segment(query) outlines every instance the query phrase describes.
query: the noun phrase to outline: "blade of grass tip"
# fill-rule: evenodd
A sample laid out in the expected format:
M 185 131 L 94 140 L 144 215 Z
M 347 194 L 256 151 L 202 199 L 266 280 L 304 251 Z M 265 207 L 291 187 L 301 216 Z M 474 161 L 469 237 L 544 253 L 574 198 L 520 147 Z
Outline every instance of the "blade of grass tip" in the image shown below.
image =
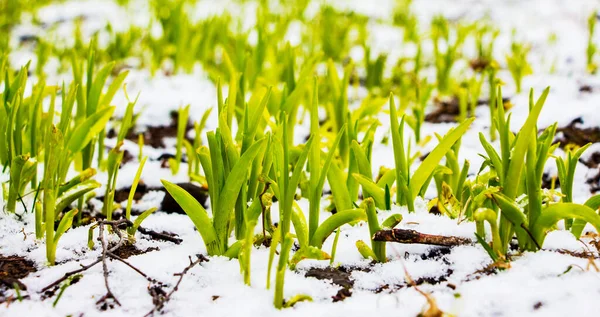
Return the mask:
M 421 164 L 415 172 L 409 184 L 411 194 L 414 198 L 421 190 L 424 184 L 435 169 L 448 150 L 450 150 L 453 144 L 460 139 L 467 130 L 472 122 L 474 121 L 474 118 L 470 118 L 465 121 L 445 135 L 443 139 L 440 142 Z
M 333 200 L 337 210 L 351 209 L 353 205 L 349 190 L 346 185 L 345 178 L 345 173 L 336 163 L 332 163 L 327 174 L 330 187 L 332 192 Z
M 550 88 L 548 86 L 544 91 L 532 109 L 525 123 L 519 133 L 515 142 L 510 161 L 510 164 L 506 173 L 506 178 L 503 191 L 509 198 L 514 199 L 516 196 L 524 162 L 524 158 L 530 141 L 531 141 L 530 135 L 536 126 L 537 119 L 541 111 L 544 104 Z
M 390 92 L 389 103 L 390 119 L 393 150 L 394 150 L 395 170 L 397 183 L 401 179 L 401 175 L 405 169 L 406 164 L 404 154 L 403 141 L 400 134 L 400 127 L 398 123 L 398 117 L 396 108 L 394 100 L 394 95 Z M 401 192 L 397 191 L 396 201 L 399 203 L 401 202 Z
M 385 191 L 378 186 L 374 183 L 368 178 L 355 172 L 352 176 L 356 178 L 358 182 L 363 188 L 363 195 L 367 195 L 372 198 L 375 202 L 376 206 L 381 209 L 386 209 L 386 202 Z
M 156 206 L 151 208 L 145 211 L 137 217 L 130 228 L 128 228 L 128 233 L 133 236 L 142 223 L 146 218 L 157 210 Z
M 103 130 L 115 109 L 115 107 L 108 107 L 95 113 L 88 118 L 74 130 L 69 139 L 66 147 L 73 153 L 77 153 L 83 150 L 95 136 Z
M 113 61 L 102 68 L 96 75 L 91 88 L 88 93 L 87 99 L 87 103 L 86 107 L 88 117 L 94 114 L 101 105 L 99 105 L 100 98 L 103 87 L 115 64 Z
M 141 161 L 139 165 L 138 169 L 136 173 L 132 184 L 130 190 L 128 197 L 126 209 L 126 216 L 125 216 L 127 220 L 130 220 L 132 204 L 133 203 L 133 199 L 135 195 L 139 181 L 140 181 L 141 175 L 145 164 L 147 160 L 147 157 L 144 157 Z
M 62 218 L 56 230 L 56 232 L 54 238 L 54 245 L 56 246 L 58 243 L 61 237 L 72 225 L 73 219 L 75 215 L 79 212 L 78 209 L 72 209 L 72 210 L 66 213 Z

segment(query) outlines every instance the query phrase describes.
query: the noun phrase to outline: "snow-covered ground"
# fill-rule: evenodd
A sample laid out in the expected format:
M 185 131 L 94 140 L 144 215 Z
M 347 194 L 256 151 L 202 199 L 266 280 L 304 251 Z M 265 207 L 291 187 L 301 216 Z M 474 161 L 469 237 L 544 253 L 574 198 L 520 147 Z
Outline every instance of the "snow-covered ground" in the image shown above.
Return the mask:
M 596 309 L 595 300 L 600 294 L 599 252 L 590 244 L 591 236 L 578 241 L 568 231 L 560 230 L 549 233 L 542 252 L 515 255 L 508 269 L 499 271 L 489 267 L 491 259 L 479 244 L 447 248 L 387 243 L 388 263 L 372 265 L 359 254 L 355 246 L 357 240 L 370 240 L 366 223 L 342 227 L 334 265 L 350 272 L 353 283 L 351 296 L 335 303 L 332 299 L 342 287 L 328 281 L 304 276 L 312 268 L 325 268 L 330 261 L 307 260 L 300 263 L 297 269 L 286 273 L 285 298 L 300 294 L 310 295 L 314 302 L 302 302 L 289 309 L 277 310 L 272 305 L 274 291 L 265 288 L 269 250 L 264 247 L 252 250 L 252 286 L 244 285 L 238 262 L 217 256 L 191 269 L 163 310 L 164 316 L 358 316 L 373 315 L 416 316 L 427 308 L 427 299 L 406 279 L 425 281 L 417 288 L 433 297 L 443 313 L 460 316 L 594 316 Z M 494 54 L 502 61 L 509 48 L 513 28 L 517 37 L 532 44 L 530 59 L 535 74 L 524 78 L 524 92 L 517 94 L 508 70 L 498 74 L 505 83 L 504 95 L 511 98 L 513 132 L 522 125 L 527 115 L 528 88 L 532 87 L 538 96 L 547 85 L 552 87 L 538 123 L 540 130 L 557 121 L 560 128 L 581 117 L 583 127 L 599 127 L 600 79 L 586 73 L 587 16 L 600 5 L 597 1 L 492 0 L 413 0 L 413 7 L 422 24 L 441 13 L 451 19 L 488 19 L 501 30 Z M 56 307 L 52 307 L 53 298 L 42 300 L 40 290 L 67 272 L 93 261 L 101 250 L 98 246 L 92 251 L 87 248 L 88 226 L 69 230 L 59 242 L 56 266 L 47 267 L 43 241 L 36 240 L 33 215 L 25 213 L 23 220 L 3 213 L 0 217 L 0 254 L 24 256 L 33 261 L 38 270 L 22 280 L 31 299 L 0 305 L 0 316 L 143 316 L 153 308 L 148 281 L 120 262 L 109 261 L 111 289 L 122 305 L 106 311 L 98 310 L 95 302 L 105 294 L 103 273 L 100 265 L 84 272 L 81 280 L 66 289 Z M 205 110 L 217 103 L 216 87 L 200 66 L 193 73 L 168 76 L 159 73 L 152 77 L 146 69 L 132 69 L 126 82 L 129 95 L 141 94 L 135 109 L 141 111 L 138 126 L 169 124 L 171 111 L 189 103 L 191 120 L 199 120 Z M 167 292 L 176 284 L 177 276 L 189 263 L 188 257 L 207 253 L 200 236 L 187 216 L 155 212 L 142 225 L 153 230 L 177 233 L 183 242 L 179 244 L 149 240 L 137 232 L 135 245 L 139 249 L 156 248 L 160 249 L 132 257 L 127 260 L 152 278 L 164 283 Z M 52 34 L 59 41 L 68 41 L 74 17 L 86 15 L 81 29 L 88 36 L 110 21 L 119 30 L 131 25 L 146 26 L 150 18 L 146 1 L 132 1 L 128 9 L 121 8 L 110 0 L 65 1 L 40 10 L 37 17 L 47 24 L 60 23 Z M 402 46 L 402 31 L 391 25 L 394 0 L 326 1 L 339 9 L 353 10 L 373 18 L 369 25 L 372 52 L 386 52 L 390 63 L 402 55 L 414 53 L 414 48 Z M 378 213 L 381 220 L 395 211 L 405 216 L 397 228 L 413 229 L 426 233 L 474 238 L 475 225 L 427 213 L 426 202 L 418 200 L 416 214 L 399 207 Z M 471 174 L 477 173 L 482 161 L 478 133 L 489 128 L 489 109 L 478 106 L 476 121 L 462 139 L 461 158 L 470 160 Z M 209 1 L 199 1 L 193 16 L 197 19 L 227 12 L 253 26 L 256 6 L 229 1 Z M 150 157 L 141 179 L 151 187 L 158 187 L 162 178 L 177 182 L 188 180 L 186 163 L 175 177 L 155 159 L 164 153 L 173 153 L 175 149 L 156 149 L 146 146 L 143 153 Z M 579 163 L 574 184 L 574 201 L 582 203 L 592 195 L 587 181 L 599 172 Z M 391 145 L 376 143 L 373 154 L 373 171 L 377 172 L 380 166 L 394 167 Z M 118 188 L 130 187 L 138 165 L 135 159 L 120 170 Z M 141 210 L 160 206 L 162 192 L 150 192 L 133 207 Z M 11 52 L 11 63 L 18 65 L 36 57 L 28 47 Z M 456 124 L 424 124 L 423 135 L 443 134 Z M 44 34 L 49 31 L 33 27 L 25 16 L 23 24 L 15 29 L 14 37 L 29 33 Z M 382 113 L 376 137 L 380 140 L 389 133 L 389 119 Z M 124 94 L 118 93 L 114 101 L 118 115 L 123 113 L 127 103 Z M 368 93 L 362 88 L 350 88 L 349 96 L 356 98 L 354 106 Z M 308 133 L 308 125 L 297 126 L 296 142 L 301 142 Z M 126 140 L 124 147 L 137 159 L 138 146 Z M 57 83 L 70 76 L 53 72 L 47 81 Z M 590 251 L 597 257 L 589 259 L 568 255 Z M 313 1 L 306 14 L 316 14 L 320 1 Z M 210 130 L 216 127 L 216 110 L 205 127 Z M 554 160 L 548 160 L 547 173 L 556 175 Z M 436 144 L 430 142 L 417 150 L 428 153 Z M 595 87 L 591 93 L 580 92 L 581 85 Z M 331 235 L 324 245 L 324 250 L 331 250 L 333 239 Z M 100 173 L 96 180 L 106 184 L 107 175 Z M 308 201 L 299 200 L 302 209 L 308 213 Z M 455 72 L 465 71 L 465 66 L 456 65 Z M 431 48 L 424 47 L 425 53 L 431 54 Z M 597 143 L 588 153 L 598 149 Z

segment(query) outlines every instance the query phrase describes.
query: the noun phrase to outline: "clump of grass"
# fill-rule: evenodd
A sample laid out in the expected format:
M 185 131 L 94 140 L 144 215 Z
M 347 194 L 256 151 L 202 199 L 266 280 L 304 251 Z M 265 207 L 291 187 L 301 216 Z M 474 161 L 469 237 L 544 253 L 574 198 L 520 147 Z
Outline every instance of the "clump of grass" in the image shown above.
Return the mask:
M 428 185 L 439 162 L 466 131 L 474 119 L 472 118 L 467 120 L 451 131 L 447 134 L 421 164 L 417 170 L 412 175 L 410 172 L 411 157 L 410 156 L 410 142 L 407 149 L 405 146 L 404 131 L 404 117 L 398 124 L 398 117 L 393 95 L 390 95 L 390 105 L 389 103 L 392 141 L 394 151 L 396 187 L 396 204 L 407 205 L 410 212 L 414 210 L 414 200 L 417 195 L 423 196 Z M 381 192 L 380 190 L 378 196 L 381 197 Z
M 471 29 L 469 26 L 458 25 L 452 30 L 447 19 L 442 16 L 437 16 L 432 21 L 431 29 L 434 51 L 436 74 L 437 89 L 440 94 L 444 94 L 448 93 L 451 86 L 451 71 L 460 54 L 460 49 Z M 456 35 L 452 41 L 451 31 L 455 31 Z
M 4 168 L 10 170 L 10 175 L 7 202 L 5 208 L 10 214 L 15 212 L 17 200 L 23 196 L 27 184 L 31 182 L 32 186 L 37 186 L 37 159 L 43 139 L 39 135 L 42 128 L 42 98 L 46 84 L 42 80 L 35 86 L 31 96 L 25 96 L 24 93 L 28 78 L 27 73 L 29 64 L 21 68 L 13 79 L 11 78 L 6 59 L 1 59 L 0 64 L 0 71 L 3 75 L 5 88 L 2 94 L 2 102 L 3 106 L 0 110 L 0 143 L 2 147 L 0 154 L 0 159 Z
M 500 155 L 496 152 L 480 133 L 480 139 L 487 154 L 486 163 L 496 174 L 495 184 L 484 191 L 480 204 L 485 205 L 487 200 L 492 203 L 477 209 L 473 215 L 475 221 L 479 222 L 488 221 L 492 229 L 492 257 L 498 259 L 506 254 L 510 240 L 516 234 L 520 248 L 526 250 L 537 250 L 542 247 L 545 236 L 559 220 L 575 218 L 583 222 L 589 222 L 596 227 L 600 227 L 600 218 L 590 206 L 594 201 L 582 205 L 564 202 L 559 203 L 543 202 L 541 192 L 541 182 L 544 165 L 556 145 L 551 145 L 557 125 L 550 126 L 538 137 L 536 122 L 549 91 L 548 87 L 536 102 L 533 101 L 533 92 L 530 93 L 530 114 L 518 134 L 514 135 L 510 130 L 510 116 L 506 119 L 502 105 L 502 92 L 498 90 L 497 123 L 500 139 Z M 478 225 L 478 235 L 483 238 L 483 226 Z M 522 193 L 526 194 L 526 201 L 517 198 Z M 526 187 L 520 186 L 525 181 Z M 520 205 L 525 204 L 525 211 Z
M 527 44 L 519 43 L 513 40 L 511 47 L 511 53 L 506 55 L 506 60 L 507 66 L 515 83 L 517 93 L 521 92 L 521 86 L 522 80 L 524 76 L 532 74 L 533 71 L 527 59 L 530 48 Z
M 74 129 L 70 127 L 71 115 L 62 115 L 58 127 L 50 123 L 46 126 L 44 152 L 44 173 L 41 185 L 43 189 L 43 195 L 41 207 L 38 203 L 36 210 L 36 229 L 40 229 L 36 235 L 40 238 L 42 230 L 45 230 L 47 261 L 53 266 L 55 259 L 56 247 L 61 236 L 71 226 L 74 216 L 79 213 L 80 209 L 72 209 L 67 213 L 62 212 L 69 207 L 71 203 L 77 200 L 83 201 L 85 194 L 99 187 L 99 183 L 90 179 L 96 172 L 92 169 L 86 169 L 78 176 L 67 182 L 63 181 L 75 154 L 80 153 L 103 128 L 114 110 L 114 107 L 108 107 L 87 119 Z M 70 93 L 71 102 L 66 104 L 66 109 L 72 109 L 74 94 Z M 54 112 L 54 102 L 48 112 L 51 116 Z M 57 219 L 61 220 L 56 230 L 54 224 Z M 72 88 L 72 92 L 76 89 Z

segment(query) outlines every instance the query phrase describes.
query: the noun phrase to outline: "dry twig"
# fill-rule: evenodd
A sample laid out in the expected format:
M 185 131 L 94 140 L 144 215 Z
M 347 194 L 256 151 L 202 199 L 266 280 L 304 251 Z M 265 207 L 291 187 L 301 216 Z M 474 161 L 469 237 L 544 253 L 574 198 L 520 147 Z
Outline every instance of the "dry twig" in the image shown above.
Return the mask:
M 473 242 L 469 239 L 461 237 L 433 235 L 421 233 L 417 231 L 408 229 L 393 229 L 391 230 L 381 230 L 375 233 L 372 237 L 374 241 L 378 241 L 395 242 L 409 244 L 422 244 L 442 246 L 454 246 L 472 244 Z
M 117 250 L 127 242 L 127 237 L 124 235 L 119 227 L 125 224 L 125 225 L 130 226 L 131 222 L 125 219 L 115 221 L 101 220 L 94 224 L 99 227 L 99 235 L 97 239 L 100 243 L 102 248 L 102 253 L 98 258 L 89 264 L 85 265 L 81 265 L 81 268 L 67 272 L 62 277 L 45 287 L 41 291 L 42 293 L 59 286 L 59 285 L 70 277 L 85 271 L 102 262 L 104 280 L 107 293 L 96 302 L 98 305 L 102 304 L 106 304 L 106 307 L 113 307 L 106 301 L 110 299 L 114 301 L 117 305 L 121 305 L 110 289 L 108 278 L 109 272 L 107 262 L 107 258 L 114 259 L 123 263 L 138 273 L 151 283 L 156 283 L 156 280 L 150 278 L 143 272 L 114 253 Z M 105 226 L 109 226 L 113 232 L 117 234 L 119 241 L 113 246 L 109 248 L 108 244 L 104 238 L 104 234 Z

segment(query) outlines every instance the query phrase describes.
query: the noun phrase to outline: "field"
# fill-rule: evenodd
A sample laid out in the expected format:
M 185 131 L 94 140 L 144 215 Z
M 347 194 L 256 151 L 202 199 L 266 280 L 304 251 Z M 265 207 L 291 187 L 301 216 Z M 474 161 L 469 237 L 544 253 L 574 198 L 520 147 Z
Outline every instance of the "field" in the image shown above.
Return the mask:
M 600 50 L 597 1 L 423 0 L 223 0 L 0 0 L 0 208 L 0 316 L 425 316 L 594 316 L 600 289 L 600 127 Z

